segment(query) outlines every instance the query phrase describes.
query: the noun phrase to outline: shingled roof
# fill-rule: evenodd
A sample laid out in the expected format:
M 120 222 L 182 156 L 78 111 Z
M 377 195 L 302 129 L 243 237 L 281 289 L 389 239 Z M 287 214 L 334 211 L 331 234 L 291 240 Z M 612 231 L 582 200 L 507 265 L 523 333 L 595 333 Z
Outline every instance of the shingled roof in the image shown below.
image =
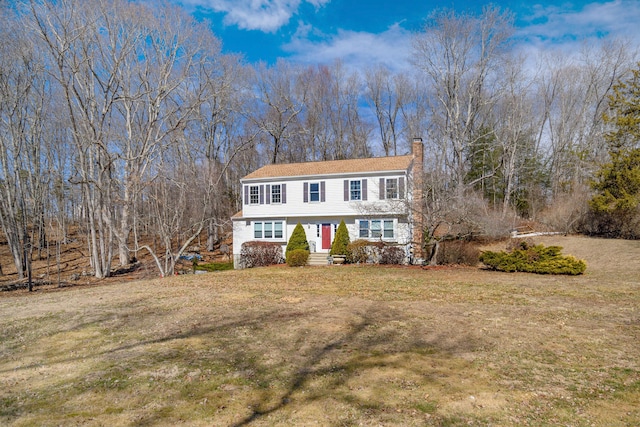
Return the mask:
M 325 161 L 282 164 L 273 164 L 264 166 L 245 176 L 243 180 L 283 177 L 312 176 L 351 173 L 361 173 L 381 171 L 398 171 L 408 169 L 413 158 L 412 154 L 402 156 L 380 157 L 371 158 Z

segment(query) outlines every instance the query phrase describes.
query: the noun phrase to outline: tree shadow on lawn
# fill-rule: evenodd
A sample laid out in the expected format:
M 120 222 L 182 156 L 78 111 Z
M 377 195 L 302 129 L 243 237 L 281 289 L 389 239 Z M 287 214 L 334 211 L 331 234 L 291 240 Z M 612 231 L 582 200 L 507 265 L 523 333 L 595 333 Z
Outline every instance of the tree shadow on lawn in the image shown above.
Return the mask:
M 421 326 L 412 323 L 413 319 L 398 311 L 390 309 L 387 305 L 378 303 L 369 303 L 367 307 L 351 314 L 351 320 L 345 331 L 311 350 L 289 380 L 286 390 L 276 399 L 267 395 L 250 405 L 251 413 L 231 426 L 238 427 L 245 426 L 282 409 L 295 400 L 295 394 L 310 386 L 311 382 L 321 377 L 329 377 L 329 383 L 315 393 L 311 392 L 302 401 L 306 403 L 331 397 L 341 398 L 332 392 L 343 386 L 364 370 L 373 371 L 389 368 L 396 369 L 405 369 L 410 365 L 406 360 L 426 355 L 435 355 L 439 358 L 454 358 L 453 353 L 473 351 L 478 341 L 468 336 L 460 336 L 456 338 L 442 334 L 425 333 L 415 330 Z M 364 407 L 376 404 L 351 395 L 348 404 Z M 406 339 L 400 338 L 401 332 L 394 327 L 386 327 L 391 323 L 407 325 Z M 437 373 L 426 375 L 421 368 L 419 373 L 424 380 L 436 382 Z M 345 357 L 345 348 L 352 355 Z
M 472 352 L 479 342 L 467 334 L 438 332 L 412 315 L 389 307 L 386 303 L 365 301 L 355 308 L 346 305 L 338 312 L 325 313 L 324 309 L 283 306 L 268 310 L 250 309 L 231 318 L 223 315 L 200 320 L 197 324 L 186 323 L 178 326 L 172 331 L 150 339 L 137 341 L 85 355 L 57 358 L 48 362 L 49 366 L 91 360 L 96 369 L 96 384 L 113 375 L 121 374 L 119 366 L 125 366 L 136 375 L 140 375 L 139 369 L 155 369 L 172 362 L 187 369 L 189 349 L 181 347 L 180 341 L 197 338 L 223 349 L 215 355 L 216 362 L 236 370 L 249 369 L 257 372 L 258 382 L 268 383 L 274 381 L 285 386 L 272 388 L 262 386 L 259 399 L 245 403 L 250 412 L 229 425 L 244 426 L 283 409 L 293 402 L 308 403 L 338 396 L 331 396 L 332 391 L 343 386 L 362 370 L 385 369 L 391 357 L 435 355 L 440 359 L 454 358 L 457 353 Z M 70 387 L 73 383 L 87 382 L 79 371 L 77 376 L 60 381 L 55 386 L 65 390 L 67 400 L 92 392 L 90 385 Z M 137 421 L 140 425 L 172 419 L 171 411 L 163 407 L 147 413 Z M 94 314 L 67 329 L 73 330 L 98 324 L 101 320 L 108 321 L 109 316 L 98 317 Z M 170 353 L 158 353 L 157 344 L 177 343 Z M 272 351 L 279 360 L 275 365 L 266 360 L 265 351 Z M 17 368 L 21 370 L 46 367 L 47 363 L 38 363 Z M 369 404 L 352 395 L 346 404 Z M 316 384 L 310 385 L 321 376 L 327 382 L 318 389 Z M 423 365 L 419 374 L 427 381 L 431 380 Z M 311 391 L 303 398 L 296 393 L 304 389 Z M 413 369 L 411 364 L 403 361 L 401 369 Z M 123 318 L 120 327 L 130 327 Z M 56 407 L 54 401 L 44 406 Z M 109 326 L 117 330 L 117 323 Z M 242 330 L 245 336 L 239 338 Z

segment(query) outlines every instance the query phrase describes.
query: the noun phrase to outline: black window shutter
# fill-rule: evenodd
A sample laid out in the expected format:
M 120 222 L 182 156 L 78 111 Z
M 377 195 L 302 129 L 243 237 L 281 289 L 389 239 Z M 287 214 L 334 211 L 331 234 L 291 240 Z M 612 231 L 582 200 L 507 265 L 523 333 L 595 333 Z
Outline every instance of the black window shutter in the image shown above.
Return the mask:
M 325 202 L 325 181 L 321 181 L 320 184 L 320 200 L 321 202 Z
M 380 200 L 384 200 L 386 198 L 385 189 L 385 178 L 380 178 L 379 183 L 379 198 Z
M 266 185 L 266 201 L 265 199 L 266 204 L 270 204 L 271 196 L 271 187 L 270 185 Z
M 286 202 L 286 184 L 282 184 L 281 189 L 281 201 L 284 205 Z
M 259 188 L 259 204 L 264 204 L 264 185 L 260 185 Z
M 367 179 L 364 179 L 360 182 L 362 183 L 361 188 L 362 186 L 362 200 L 364 201 L 368 200 L 367 195 Z
M 344 180 L 344 201 L 349 201 L 349 180 Z
M 247 205 L 249 204 L 249 187 L 250 186 L 246 185 L 244 187 L 244 204 Z
M 308 202 L 308 190 L 309 186 L 308 182 L 304 182 L 303 185 L 303 202 L 306 203 Z
M 404 177 L 400 177 L 398 180 L 399 183 L 398 198 L 403 199 L 404 199 L 405 188 Z

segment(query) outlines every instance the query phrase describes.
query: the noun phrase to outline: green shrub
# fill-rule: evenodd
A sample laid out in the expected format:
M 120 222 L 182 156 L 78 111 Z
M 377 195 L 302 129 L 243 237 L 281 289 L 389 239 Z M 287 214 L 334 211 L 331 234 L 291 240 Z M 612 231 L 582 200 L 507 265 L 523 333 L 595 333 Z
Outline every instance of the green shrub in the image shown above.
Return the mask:
M 200 264 L 196 266 L 196 270 L 206 271 L 210 272 L 219 271 L 234 270 L 234 265 L 232 261 L 230 262 L 216 263 Z
M 298 249 L 309 251 L 309 246 L 304 229 L 299 221 L 291 235 L 287 244 L 285 252 L 285 256 L 288 258 L 289 252 Z
M 479 260 L 493 270 L 509 272 L 527 272 L 541 274 L 554 274 L 577 275 L 584 273 L 586 269 L 586 263 L 571 256 L 565 256 L 561 255 L 562 248 L 558 246 L 531 245 L 527 242 L 521 242 L 519 248 L 516 248 L 509 252 L 502 251 L 498 252 L 487 251 L 482 253 Z
M 330 249 L 330 255 L 344 255 L 349 256 L 348 250 L 348 246 L 350 242 L 349 234 L 346 225 L 342 219 L 337 229 L 335 236 Z
M 292 267 L 296 267 L 303 266 L 307 264 L 310 252 L 308 250 L 300 249 L 296 249 L 289 251 L 286 257 L 286 262 L 288 266 Z

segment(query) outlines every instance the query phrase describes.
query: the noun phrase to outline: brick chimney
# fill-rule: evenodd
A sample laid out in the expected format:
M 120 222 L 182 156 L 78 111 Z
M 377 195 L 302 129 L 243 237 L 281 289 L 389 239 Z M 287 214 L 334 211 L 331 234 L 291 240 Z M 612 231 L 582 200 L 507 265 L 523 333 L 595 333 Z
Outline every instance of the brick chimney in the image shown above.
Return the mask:
M 423 186 L 424 150 L 422 138 L 414 138 L 412 144 L 412 153 L 413 157 L 412 172 L 412 201 L 411 212 L 412 218 L 411 222 L 412 230 L 412 243 L 414 263 L 424 263 L 424 257 L 423 213 L 424 209 L 423 204 Z

